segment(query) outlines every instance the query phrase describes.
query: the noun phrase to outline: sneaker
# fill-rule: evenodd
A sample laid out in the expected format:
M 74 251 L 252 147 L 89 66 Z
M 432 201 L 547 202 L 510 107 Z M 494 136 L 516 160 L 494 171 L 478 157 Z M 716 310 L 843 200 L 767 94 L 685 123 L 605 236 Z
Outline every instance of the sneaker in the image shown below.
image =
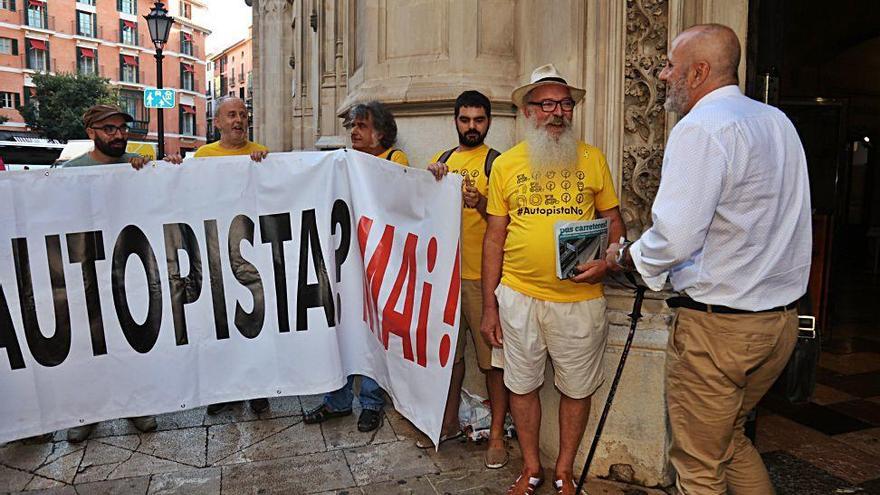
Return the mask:
M 267 398 L 262 398 L 249 401 L 249 406 L 252 411 L 257 414 L 263 413 L 268 410 L 270 406 L 269 402 Z
M 157 430 L 157 422 L 154 416 L 142 416 L 140 417 L 136 417 L 128 418 L 131 423 L 135 426 L 135 428 L 142 432 L 151 432 Z
M 67 438 L 68 442 L 73 443 L 79 443 L 87 439 L 90 435 L 94 429 L 97 424 L 90 424 L 71 428 L 67 430 Z
M 357 425 L 360 432 L 369 432 L 377 429 L 382 425 L 383 411 L 381 410 L 377 411 L 365 409 L 360 414 Z

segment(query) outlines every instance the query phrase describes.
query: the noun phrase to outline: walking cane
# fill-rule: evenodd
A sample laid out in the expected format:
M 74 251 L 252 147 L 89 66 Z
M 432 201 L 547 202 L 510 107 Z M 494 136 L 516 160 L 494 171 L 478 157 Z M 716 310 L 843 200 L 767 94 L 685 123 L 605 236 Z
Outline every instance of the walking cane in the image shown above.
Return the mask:
M 638 284 L 631 273 L 624 272 L 625 277 L 635 286 L 635 298 L 632 312 L 629 316 L 631 320 L 631 324 L 626 342 L 622 351 L 621 357 L 604 406 L 603 411 L 599 420 L 584 467 L 577 485 L 575 495 L 580 495 L 582 490 L 597 447 L 618 386 L 634 337 L 638 321 L 642 317 L 641 308 L 645 293 L 647 288 Z

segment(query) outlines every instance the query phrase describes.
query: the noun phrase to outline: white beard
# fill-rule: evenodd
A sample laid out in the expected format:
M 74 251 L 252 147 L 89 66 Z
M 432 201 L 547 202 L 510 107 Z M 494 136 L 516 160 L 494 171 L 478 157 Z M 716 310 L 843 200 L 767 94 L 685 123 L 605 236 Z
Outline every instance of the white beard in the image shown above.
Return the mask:
M 569 168 L 576 167 L 578 163 L 577 142 L 571 123 L 567 122 L 565 130 L 557 137 L 552 136 L 543 125 L 537 124 L 536 119 L 531 117 L 527 119 L 525 130 L 525 139 L 528 146 L 530 163 L 533 169 L 562 168 Z

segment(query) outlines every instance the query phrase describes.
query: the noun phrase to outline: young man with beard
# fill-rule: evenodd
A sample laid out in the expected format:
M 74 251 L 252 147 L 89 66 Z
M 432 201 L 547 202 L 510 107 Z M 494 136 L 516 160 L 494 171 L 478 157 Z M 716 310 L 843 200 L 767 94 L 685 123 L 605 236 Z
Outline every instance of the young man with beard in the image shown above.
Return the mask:
M 90 107 L 83 116 L 83 122 L 87 135 L 94 143 L 94 150 L 63 163 L 62 168 L 98 165 L 106 164 L 130 163 L 133 168 L 137 170 L 141 169 L 150 160 L 140 155 L 126 152 L 129 128 L 128 123 L 134 120 L 133 117 L 123 112 L 115 106 L 101 104 Z M 180 162 L 169 157 L 169 161 Z
M 83 116 L 83 121 L 88 137 L 94 142 L 94 149 L 90 152 L 63 163 L 62 168 L 124 163 L 130 163 L 133 168 L 137 170 L 141 169 L 149 160 L 141 155 L 125 152 L 128 139 L 128 123 L 135 119 L 112 105 L 94 105 L 87 110 Z M 67 434 L 68 441 L 72 443 L 78 443 L 87 439 L 98 424 L 89 424 L 68 429 Z M 156 431 L 157 423 L 154 416 L 143 416 L 139 417 L 128 418 L 137 429 L 142 432 Z M 174 159 L 175 164 L 180 162 Z
M 492 366 L 492 350 L 480 333 L 482 306 L 481 265 L 483 236 L 486 230 L 486 211 L 489 173 L 498 152 L 484 144 L 491 122 L 491 105 L 489 99 L 478 91 L 466 91 L 457 97 L 454 107 L 454 120 L 459 140 L 458 147 L 435 154 L 427 169 L 440 181 L 448 172 L 462 175 L 464 179 L 461 244 L 461 326 L 459 334 L 440 443 L 461 436 L 458 414 L 462 385 L 465 373 L 464 353 L 466 344 L 465 330 L 470 332 L 475 348 L 478 366 L 485 376 L 492 416 L 490 435 L 484 461 L 486 467 L 494 469 L 503 467 L 509 459 L 504 439 L 504 422 L 508 407 L 508 394 L 504 386 L 502 369 Z M 428 448 L 434 445 L 426 436 L 416 443 L 419 448 Z
M 784 369 L 796 344 L 798 329 L 796 303 L 806 291 L 811 263 L 811 209 L 807 162 L 797 131 L 782 111 L 744 96 L 737 85 L 740 44 L 734 31 L 724 25 L 697 25 L 681 33 L 671 44 L 667 64 L 659 76 L 667 83 L 665 108 L 682 116 L 670 134 L 663 159 L 662 178 L 652 210 L 653 225 L 633 244 L 609 246 L 608 260 L 612 269 L 637 269 L 651 289 L 660 290 L 669 278 L 675 290 L 684 294 L 666 301 L 676 312 L 666 353 L 666 399 L 672 443 L 669 458 L 677 473 L 676 486 L 680 494 L 771 494 L 775 492 L 761 457 L 744 432 L 746 418 Z
M 565 495 L 574 494 L 573 462 L 587 422 L 591 396 L 603 382 L 603 357 L 607 335 L 606 306 L 601 283 L 607 268 L 605 260 L 595 260 L 576 267 L 580 273 L 567 281 L 556 278 L 554 228 L 556 221 L 592 220 L 598 217 L 609 219 L 609 238 L 616 239 L 626 233 L 609 169 L 601 150 L 576 139 L 571 125 L 574 108 L 586 91 L 569 85 L 552 64 L 534 70 L 528 84 L 513 91 L 512 99 L 524 116 L 526 139 L 496 159 L 489 182 L 488 225 L 484 240 L 482 270 L 484 304 L 481 330 L 485 339 L 503 355 L 505 384 L 510 391 L 510 407 L 516 426 L 524 463 L 523 470 L 508 492 L 513 495 L 530 495 L 544 482 L 539 450 L 541 411 L 539 391 L 543 383 L 546 360 L 550 356 L 555 374 L 554 384 L 560 393 L 559 416 L 559 448 L 554 477 L 557 492 Z
M 260 144 L 248 140 L 249 117 L 245 103 L 242 99 L 235 97 L 226 97 L 219 100 L 214 110 L 214 125 L 220 132 L 220 140 L 200 147 L 193 156 L 197 158 L 208 157 L 249 155 L 253 161 L 259 162 L 268 155 L 268 148 Z
M 343 125 L 350 130 L 350 137 L 353 149 L 379 157 L 403 166 L 408 166 L 408 159 L 403 151 L 393 148 L 397 137 L 397 126 L 393 114 L 379 101 L 371 101 L 366 103 L 354 105 L 348 113 Z M 304 413 L 303 421 L 307 424 L 318 424 L 333 418 L 343 417 L 352 414 L 353 390 L 355 375 L 350 375 L 344 387 L 325 395 L 321 405 Z M 366 432 L 378 429 L 382 423 L 385 399 L 383 390 L 376 381 L 367 376 L 361 376 L 359 399 L 362 410 L 357 425 L 359 431 Z

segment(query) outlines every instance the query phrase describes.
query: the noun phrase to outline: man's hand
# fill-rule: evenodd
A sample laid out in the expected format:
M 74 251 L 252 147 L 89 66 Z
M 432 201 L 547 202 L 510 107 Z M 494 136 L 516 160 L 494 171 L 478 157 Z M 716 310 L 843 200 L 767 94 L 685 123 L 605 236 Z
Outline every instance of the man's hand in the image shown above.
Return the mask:
M 183 162 L 183 157 L 178 153 L 174 153 L 165 156 L 163 160 L 172 164 L 179 165 Z
M 500 324 L 499 312 L 497 307 L 492 308 L 484 307 L 483 310 L 481 326 L 480 331 L 485 341 L 491 345 L 489 346 L 500 348 L 503 344 L 503 335 L 502 328 Z
M 605 260 L 594 260 L 575 267 L 579 274 L 569 279 L 574 282 L 581 283 L 596 284 L 602 281 L 606 273 L 608 268 Z
M 466 207 L 471 208 L 476 208 L 480 202 L 483 197 L 479 192 L 473 182 L 470 178 L 466 178 L 464 183 L 463 196 L 463 201 Z
M 268 155 L 268 151 L 255 151 L 250 154 L 250 156 L 251 160 L 258 163 L 262 161 Z
M 432 173 L 437 181 L 441 180 L 445 176 L 448 174 L 449 170 L 446 164 L 438 162 L 428 164 L 427 170 Z
M 623 266 L 617 263 L 617 258 L 622 244 L 617 243 L 613 243 L 608 246 L 606 253 L 606 260 L 605 260 L 609 270 L 613 272 L 620 272 L 624 270 Z
M 142 169 L 150 160 L 147 158 L 139 155 L 139 156 L 131 158 L 129 161 L 130 165 L 136 170 Z

